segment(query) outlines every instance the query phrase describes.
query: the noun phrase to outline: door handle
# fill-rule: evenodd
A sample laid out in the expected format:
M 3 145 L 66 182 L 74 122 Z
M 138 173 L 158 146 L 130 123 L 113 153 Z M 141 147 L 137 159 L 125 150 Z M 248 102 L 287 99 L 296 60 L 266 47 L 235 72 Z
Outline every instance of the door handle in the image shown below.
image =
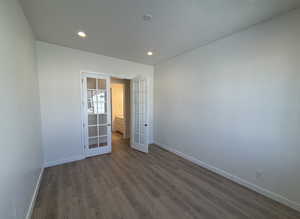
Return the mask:
M 147 125 L 149 124 L 144 124 L 145 127 L 149 126 Z
M 111 124 L 107 124 L 107 126 L 111 126 Z

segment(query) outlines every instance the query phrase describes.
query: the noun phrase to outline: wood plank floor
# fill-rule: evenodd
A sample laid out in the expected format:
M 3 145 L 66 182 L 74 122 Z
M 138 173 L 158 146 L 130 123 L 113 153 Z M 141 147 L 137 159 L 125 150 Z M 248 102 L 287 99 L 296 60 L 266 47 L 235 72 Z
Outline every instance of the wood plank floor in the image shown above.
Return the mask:
M 193 218 L 212 219 L 300 219 L 300 214 L 293 210 L 245 188 L 179 157 L 156 146 L 151 146 L 148 155 L 129 149 L 127 142 L 122 140 L 118 135 L 113 135 L 113 153 L 109 155 L 103 155 L 76 162 L 49 168 L 45 170 L 37 200 L 33 213 L 33 219 L 125 219 L 188 219 Z

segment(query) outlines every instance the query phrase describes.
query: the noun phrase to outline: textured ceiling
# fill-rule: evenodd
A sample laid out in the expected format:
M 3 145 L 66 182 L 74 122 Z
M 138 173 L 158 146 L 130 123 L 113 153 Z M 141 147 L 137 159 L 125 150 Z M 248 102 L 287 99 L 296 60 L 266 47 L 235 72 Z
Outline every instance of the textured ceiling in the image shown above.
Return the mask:
M 29 21 L 38 40 L 109 56 L 147 64 L 154 64 L 162 61 L 191 49 L 198 47 L 208 42 L 217 39 L 293 9 L 300 6 L 300 0 L 20 0 Z M 89 36 L 85 39 L 81 39 L 75 34 L 79 30 L 85 30 Z M 152 20 L 147 22 L 143 20 L 143 15 L 149 13 L 153 15 Z M 153 50 L 154 54 L 151 58 L 145 54 L 149 50 Z

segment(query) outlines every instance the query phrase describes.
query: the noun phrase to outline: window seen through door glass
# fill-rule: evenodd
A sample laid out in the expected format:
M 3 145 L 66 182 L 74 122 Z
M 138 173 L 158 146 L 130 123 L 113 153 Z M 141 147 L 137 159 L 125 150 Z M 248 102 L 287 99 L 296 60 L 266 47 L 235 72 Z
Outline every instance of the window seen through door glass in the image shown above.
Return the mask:
M 105 114 L 106 112 L 106 81 L 102 79 L 98 79 L 98 80 L 94 78 L 87 78 L 88 102 L 88 113 L 91 114 Z
M 98 90 L 97 92 L 91 91 L 89 89 L 88 94 L 88 113 L 91 114 L 102 114 L 106 113 L 106 92 L 103 90 Z

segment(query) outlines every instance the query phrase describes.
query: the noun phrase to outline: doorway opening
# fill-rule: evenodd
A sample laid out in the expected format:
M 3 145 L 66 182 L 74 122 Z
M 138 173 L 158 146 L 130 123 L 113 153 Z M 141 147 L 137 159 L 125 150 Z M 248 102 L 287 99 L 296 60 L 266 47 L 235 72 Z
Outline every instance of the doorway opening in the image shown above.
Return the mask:
M 106 74 L 81 72 L 82 104 L 82 143 L 84 150 L 83 152 L 85 157 L 89 157 L 104 154 L 110 153 L 114 151 L 131 148 L 143 152 L 148 153 L 148 147 L 149 143 L 148 134 L 148 117 L 148 82 L 146 78 L 141 76 L 127 79 L 116 78 Z
M 120 150 L 125 150 L 129 148 L 130 142 L 131 111 L 130 90 L 130 80 L 113 77 L 112 76 L 110 82 L 111 104 L 111 119 L 112 123 L 111 127 L 112 135 L 112 151 L 114 152 Z

